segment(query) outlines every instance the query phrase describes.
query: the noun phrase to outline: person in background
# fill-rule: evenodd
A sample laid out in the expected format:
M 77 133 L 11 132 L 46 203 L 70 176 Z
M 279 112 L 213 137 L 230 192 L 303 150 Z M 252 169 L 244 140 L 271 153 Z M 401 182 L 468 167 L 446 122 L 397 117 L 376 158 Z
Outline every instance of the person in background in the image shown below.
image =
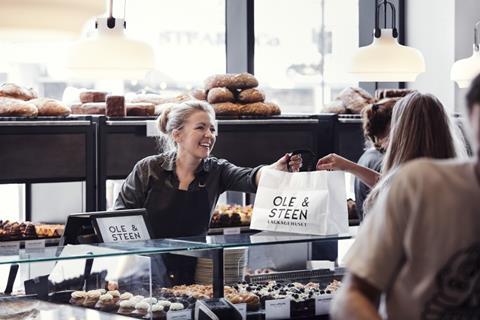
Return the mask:
M 136 165 L 123 184 L 114 206 L 115 210 L 139 208 L 146 208 L 155 238 L 164 238 L 203 235 L 207 233 L 210 219 L 220 194 L 228 190 L 255 193 L 264 166 L 253 168 L 238 167 L 223 159 L 219 159 L 209 156 L 216 142 L 215 113 L 211 105 L 201 101 L 186 101 L 164 110 L 158 120 L 158 126 L 163 135 L 161 139 L 162 153 L 142 159 Z M 298 171 L 301 165 L 301 155 L 285 155 L 269 167 L 275 169 L 286 171 L 288 162 L 293 171 Z
M 466 157 L 466 147 L 452 126 L 441 102 L 433 95 L 414 92 L 397 101 L 393 109 L 388 144 L 383 163 L 381 173 L 355 163 L 335 154 L 328 155 L 318 160 L 317 165 L 317 170 L 342 170 L 353 174 L 368 186 L 373 188 L 365 200 L 363 208 L 366 215 L 380 193 L 388 190 L 392 178 L 396 173 L 399 166 L 411 160 L 424 157 L 439 159 L 445 159 L 458 157 Z
M 336 293 L 331 310 L 332 319 L 380 319 L 378 312 L 379 297 L 383 292 L 386 296 L 386 310 L 388 319 L 480 319 L 480 119 L 480 75 L 473 80 L 467 96 L 467 111 L 474 138 L 472 145 L 476 158 L 467 160 L 433 160 L 423 159 L 411 162 L 401 168 L 393 180 L 389 192 L 381 195 L 361 227 L 355 241 L 345 258 L 348 272 L 344 279 L 342 288 Z
M 381 171 L 385 151 L 388 144 L 388 137 L 393 107 L 399 98 L 386 98 L 366 107 L 362 111 L 362 124 L 364 136 L 366 140 L 367 149 L 358 160 L 357 164 L 373 170 L 377 172 Z M 371 188 L 362 182 L 359 178 L 355 177 L 354 186 L 356 209 L 360 223 L 363 219 L 363 207 L 364 201 L 371 189 Z

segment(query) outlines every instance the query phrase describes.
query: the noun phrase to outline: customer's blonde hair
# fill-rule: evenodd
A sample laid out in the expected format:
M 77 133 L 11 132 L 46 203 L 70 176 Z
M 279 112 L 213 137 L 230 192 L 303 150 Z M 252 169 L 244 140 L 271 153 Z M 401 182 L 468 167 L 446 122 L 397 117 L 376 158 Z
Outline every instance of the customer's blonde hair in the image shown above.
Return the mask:
M 388 145 L 383 163 L 382 172 L 382 177 L 372 190 L 366 199 L 364 205 L 364 212 L 367 212 L 372 206 L 377 197 L 379 192 L 383 192 L 383 189 L 388 187 L 393 176 L 399 166 L 411 160 L 424 157 L 430 158 L 441 159 L 453 158 L 459 155 L 466 155 L 465 147 L 452 125 L 449 117 L 445 111 L 441 102 L 434 96 L 430 94 L 423 94 L 416 91 L 399 100 L 396 104 L 393 109 Z

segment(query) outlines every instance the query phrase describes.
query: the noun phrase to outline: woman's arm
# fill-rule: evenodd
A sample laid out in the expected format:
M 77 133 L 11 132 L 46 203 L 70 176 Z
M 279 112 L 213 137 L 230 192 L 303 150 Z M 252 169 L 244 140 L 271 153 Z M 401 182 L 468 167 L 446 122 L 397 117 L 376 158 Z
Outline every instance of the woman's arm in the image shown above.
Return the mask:
M 373 170 L 355 163 L 336 154 L 332 153 L 318 160 L 316 167 L 317 170 L 340 170 L 348 172 L 354 175 L 358 178 L 365 184 L 371 188 L 377 183 L 380 178 L 380 174 Z
M 293 173 L 294 172 L 298 172 L 302 165 L 302 159 L 301 155 L 297 154 L 292 156 L 291 154 L 285 154 L 285 155 L 274 163 L 268 166 L 265 166 L 259 169 L 256 174 L 255 178 L 255 182 L 258 187 L 263 168 L 268 168 L 283 171 L 288 171 L 288 167 L 289 165 Z

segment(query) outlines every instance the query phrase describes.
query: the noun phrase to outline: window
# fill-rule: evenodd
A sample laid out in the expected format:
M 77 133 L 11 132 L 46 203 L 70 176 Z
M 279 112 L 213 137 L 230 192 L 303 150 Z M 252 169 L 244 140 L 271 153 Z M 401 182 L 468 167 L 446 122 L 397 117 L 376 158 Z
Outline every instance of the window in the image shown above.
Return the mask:
M 286 0 L 262 0 L 255 2 L 255 55 L 254 68 L 261 87 L 265 91 L 267 99 L 278 103 L 284 113 L 304 113 L 320 112 L 322 105 L 328 102 L 347 86 L 357 85 L 350 77 L 345 68 L 351 54 L 358 46 L 358 0 L 346 0 L 342 1 L 328 0 L 299 0 L 294 2 Z

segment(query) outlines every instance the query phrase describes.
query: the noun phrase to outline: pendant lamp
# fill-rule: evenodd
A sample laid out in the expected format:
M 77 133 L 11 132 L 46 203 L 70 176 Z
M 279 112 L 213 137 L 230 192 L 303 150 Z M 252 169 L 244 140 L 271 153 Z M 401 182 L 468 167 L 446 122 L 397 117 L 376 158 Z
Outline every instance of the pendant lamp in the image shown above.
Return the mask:
M 135 80 L 143 79 L 148 71 L 155 67 L 155 59 L 154 52 L 151 46 L 144 42 L 128 38 L 125 33 L 126 25 L 126 19 L 114 18 L 112 12 L 113 0 L 109 0 L 109 17 L 97 17 L 95 24 L 95 33 L 92 37 L 81 40 L 75 43 L 68 49 L 66 66 L 70 77 L 74 78 L 95 80 L 96 79 Z
M 474 35 L 473 54 L 468 58 L 463 59 L 456 61 L 453 65 L 451 69 L 451 80 L 456 81 L 460 89 L 461 88 L 467 88 L 470 84 L 471 80 L 477 76 L 480 72 L 480 49 L 477 34 L 480 21 L 475 24 L 474 31 Z
M 353 56 L 350 67 L 350 71 L 356 79 L 360 81 L 383 82 L 399 82 L 414 81 L 419 74 L 425 72 L 425 64 L 423 56 L 419 50 L 406 46 L 402 45 L 398 43 L 398 32 L 396 26 L 396 9 L 392 2 L 388 0 L 382 0 L 376 4 L 374 38 L 372 44 L 358 49 Z M 386 17 L 388 6 L 391 10 L 392 14 L 392 28 L 388 30 Z M 379 18 L 380 10 L 383 5 L 384 9 L 385 19 L 383 30 L 379 26 Z

